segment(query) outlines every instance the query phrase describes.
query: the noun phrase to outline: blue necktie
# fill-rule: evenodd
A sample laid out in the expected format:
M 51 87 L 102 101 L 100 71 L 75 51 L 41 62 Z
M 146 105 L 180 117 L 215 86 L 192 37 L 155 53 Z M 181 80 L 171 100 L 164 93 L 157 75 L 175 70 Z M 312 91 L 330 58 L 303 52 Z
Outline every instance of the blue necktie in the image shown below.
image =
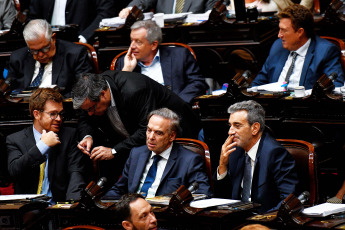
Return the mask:
M 243 180 L 243 186 L 242 197 L 242 201 L 246 202 L 249 201 L 251 188 L 251 160 L 248 154 L 246 152 L 245 157 L 244 173 Z
M 41 83 L 44 71 L 44 66 L 45 68 L 46 63 L 41 63 L 40 66 L 39 71 L 36 77 L 32 82 L 30 85 L 30 87 L 38 87 L 40 84 Z
M 161 156 L 157 155 L 155 155 L 153 161 L 153 163 L 150 168 L 148 172 L 143 185 L 140 192 L 141 192 L 142 195 L 146 197 L 147 195 L 148 190 L 152 185 L 155 179 L 157 171 L 157 166 L 158 162 L 161 158 Z

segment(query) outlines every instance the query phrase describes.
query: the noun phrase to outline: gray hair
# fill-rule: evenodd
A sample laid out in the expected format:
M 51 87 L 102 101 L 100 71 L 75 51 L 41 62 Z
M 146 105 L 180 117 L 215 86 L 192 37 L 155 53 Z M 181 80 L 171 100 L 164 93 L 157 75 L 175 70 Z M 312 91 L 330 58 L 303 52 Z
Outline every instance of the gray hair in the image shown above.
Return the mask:
M 233 113 L 243 110 L 246 110 L 248 114 L 247 115 L 247 120 L 250 126 L 257 122 L 258 123 L 260 124 L 260 132 L 263 132 L 265 125 L 265 111 L 261 105 L 255 101 L 251 100 L 247 100 L 249 101 L 244 101 L 236 103 L 232 105 L 228 108 L 228 113 L 232 114 Z
M 134 30 L 142 28 L 146 29 L 147 32 L 146 37 L 146 38 L 151 45 L 156 40 L 158 41 L 158 45 L 160 45 L 162 41 L 162 31 L 160 27 L 156 24 L 156 22 L 149 20 L 145 20 L 147 21 L 137 21 L 131 26 L 131 30 Z
M 147 119 L 148 123 L 150 119 L 153 115 L 154 115 L 162 117 L 171 121 L 169 129 L 169 133 L 171 133 L 171 131 L 175 131 L 175 132 L 177 135 L 180 130 L 180 119 L 178 115 L 174 112 L 171 110 L 167 108 L 160 108 L 149 113 Z
M 40 19 L 34 19 L 36 20 L 31 20 L 25 27 L 23 31 L 23 35 L 26 42 L 29 41 L 33 41 L 38 39 L 43 35 L 44 35 L 48 42 L 51 39 L 52 35 L 52 29 L 50 25 L 46 20 Z
M 71 95 L 72 93 L 73 108 L 76 109 L 80 109 L 81 106 L 87 98 L 91 101 L 96 102 L 100 101 L 100 95 L 102 91 L 107 89 L 108 85 L 103 76 L 98 74 L 88 73 L 83 73 L 81 75 L 76 83 L 72 89 Z

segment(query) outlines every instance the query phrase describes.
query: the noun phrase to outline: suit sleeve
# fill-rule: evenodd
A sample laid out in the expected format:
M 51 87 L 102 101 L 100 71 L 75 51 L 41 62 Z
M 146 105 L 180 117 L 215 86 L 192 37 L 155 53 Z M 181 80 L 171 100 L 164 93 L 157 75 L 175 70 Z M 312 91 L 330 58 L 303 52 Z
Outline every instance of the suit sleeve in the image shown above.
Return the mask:
M 338 74 L 338 76 L 334 83 L 334 84 L 336 87 L 340 87 L 344 86 L 344 75 L 341 64 L 340 59 L 340 52 L 339 48 L 332 44 L 329 48 L 327 52 L 325 52 L 325 62 L 323 66 L 323 70 L 321 72 L 326 74 L 329 75 L 334 72 Z
M 6 0 L 4 4 L 5 4 L 5 6 L 2 17 L 3 23 L 4 28 L 0 28 L 1 29 L 10 29 L 13 21 L 16 15 L 16 10 L 15 8 L 12 0 Z
M 93 68 L 92 67 L 90 59 L 89 60 L 87 49 L 84 47 L 79 47 L 77 48 L 82 48 L 77 52 L 74 66 L 75 70 L 76 78 L 82 73 L 87 73 L 94 72 Z
M 217 1 L 215 0 L 207 0 L 205 4 L 205 12 L 209 10 L 212 10 L 213 8 L 213 7 Z
M 134 5 L 143 9 L 144 12 L 148 11 L 152 9 L 156 10 L 156 5 L 158 0 L 135 0 L 131 1 L 128 5 L 128 7 L 133 7 Z
M 186 78 L 186 82 L 187 82 L 184 88 L 179 94 L 179 96 L 187 102 L 189 103 L 193 100 L 192 99 L 198 96 L 203 95 L 205 94 L 208 87 L 203 76 L 201 75 L 199 66 L 198 65 L 195 59 L 191 53 L 188 49 L 184 49 L 184 77 Z
M 270 83 L 270 79 L 268 75 L 269 75 L 270 64 L 272 63 L 270 59 L 271 59 L 272 51 L 272 47 L 270 53 L 265 62 L 262 68 L 252 83 L 252 86 L 258 86 Z

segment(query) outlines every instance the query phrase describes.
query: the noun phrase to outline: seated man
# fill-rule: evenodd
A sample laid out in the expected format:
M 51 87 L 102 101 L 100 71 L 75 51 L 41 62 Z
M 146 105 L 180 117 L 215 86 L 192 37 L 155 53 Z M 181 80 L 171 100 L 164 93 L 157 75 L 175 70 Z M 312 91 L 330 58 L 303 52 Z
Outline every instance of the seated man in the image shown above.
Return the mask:
M 43 88 L 35 91 L 30 98 L 29 103 L 30 114 L 34 118 L 33 125 L 13 134 L 9 135 L 6 140 L 8 159 L 8 168 L 10 176 L 14 178 L 14 190 L 15 194 L 45 194 L 52 197 L 52 202 L 57 202 L 69 200 L 76 200 L 80 199 L 81 193 L 86 185 L 84 176 L 85 172 L 85 167 L 83 163 L 83 154 L 81 154 L 76 145 L 76 131 L 74 128 L 62 127 L 63 111 L 63 99 L 62 95 L 53 89 L 47 88 Z
M 159 46 L 162 40 L 162 29 L 153 21 L 147 20 L 149 21 L 136 21 L 131 28 L 131 44 L 127 53 L 126 56 L 119 58 L 116 70 L 141 72 L 161 84 L 169 88 L 189 104 L 194 97 L 205 94 L 208 87 L 202 75 L 201 75 L 199 67 L 195 59 L 189 50 L 183 47 L 177 47 Z
M 268 133 L 264 133 L 265 121 L 265 112 L 261 105 L 254 101 L 245 101 L 231 105 L 228 111 L 230 114 L 229 123 L 230 127 L 229 132 L 229 136 L 222 147 L 220 159 L 215 181 L 215 196 L 246 201 L 251 200 L 252 202 L 261 204 L 260 211 L 263 212 L 273 208 L 278 208 L 281 201 L 285 199 L 288 195 L 295 192 L 298 182 L 297 173 L 295 167 L 295 162 L 291 155 L 273 138 Z
M 50 85 L 56 85 L 59 87 L 64 89 L 61 93 L 66 97 L 70 97 L 71 88 L 80 73 L 92 71 L 92 66 L 90 62 L 86 48 L 82 46 L 69 42 L 61 40 L 57 40 L 52 32 L 51 26 L 44 20 L 38 19 L 29 22 L 24 28 L 23 35 L 28 47 L 25 47 L 15 51 L 11 54 L 9 66 L 9 72 L 7 77 L 9 80 L 11 89 L 25 89 L 29 87 L 46 87 Z
M 79 25 L 79 42 L 87 43 L 91 43 L 94 35 L 94 30 L 98 28 L 101 20 L 105 18 L 111 18 L 116 16 L 118 12 L 115 12 L 114 4 L 115 0 L 84 0 L 81 2 L 78 0 L 31 0 L 29 11 L 30 12 L 29 17 L 33 19 L 45 19 L 54 26 L 57 25 L 76 24 Z
M 293 5 L 286 8 L 278 14 L 280 21 L 279 26 L 280 30 L 278 36 L 282 40 L 275 41 L 271 48 L 270 53 L 262 69 L 253 81 L 252 85 L 257 86 L 269 83 L 278 82 L 286 83 L 288 89 L 292 89 L 298 86 L 305 86 L 306 89 L 311 89 L 319 78 L 324 74 L 329 75 L 334 72 L 338 74 L 338 78 L 334 81 L 335 87 L 340 87 L 344 85 L 344 75 L 340 61 L 340 50 L 333 44 L 315 35 L 314 34 L 314 22 L 313 15 L 308 9 L 301 5 Z
M 142 195 L 134 193 L 126 194 L 121 197 L 119 201 L 116 205 L 116 209 L 117 215 L 122 222 L 123 229 L 130 230 L 136 229 L 137 230 L 142 230 L 157 229 L 157 220 L 154 213 L 153 213 L 151 205 L 146 201 Z
M 216 0 L 163 0 L 165 1 L 159 0 L 134 0 L 129 3 L 128 7 L 121 10 L 119 14 L 119 18 L 126 18 L 128 15 L 131 9 L 134 5 L 138 7 L 145 12 L 154 9 L 156 13 L 162 13 L 169 14 L 187 12 L 199 13 L 203 13 L 207 11 L 212 9 L 216 2 Z
M 194 182 L 198 183 L 200 188 L 195 192 L 212 196 L 209 186 L 204 161 L 200 155 L 186 149 L 178 144 L 173 142 L 176 138 L 176 134 L 179 128 L 179 119 L 177 114 L 166 108 L 162 108 L 152 111 L 148 116 L 148 122 L 146 134 L 146 145 L 137 148 L 133 148 L 127 161 L 121 177 L 117 183 L 105 194 L 106 199 L 119 199 L 123 194 L 130 193 L 140 193 L 146 197 L 152 197 L 171 193 L 177 190 L 182 184 L 188 188 Z

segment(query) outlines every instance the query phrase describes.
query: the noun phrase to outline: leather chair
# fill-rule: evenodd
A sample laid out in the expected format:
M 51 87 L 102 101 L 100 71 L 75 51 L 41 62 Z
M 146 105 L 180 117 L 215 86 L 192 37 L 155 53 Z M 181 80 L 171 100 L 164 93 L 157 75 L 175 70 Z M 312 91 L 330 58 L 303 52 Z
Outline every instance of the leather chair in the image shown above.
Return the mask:
M 309 191 L 310 195 L 309 202 L 312 205 L 317 204 L 319 198 L 318 195 L 318 190 L 317 167 L 317 161 L 316 156 L 314 152 L 314 146 L 310 143 L 305 141 L 292 139 L 276 139 L 282 146 L 286 148 L 288 152 L 292 155 L 296 162 L 298 174 L 303 191 Z
M 17 12 L 20 12 L 21 11 L 20 6 L 20 1 L 18 0 L 13 0 L 15 8 L 16 8 Z
M 99 69 L 98 62 L 97 54 L 95 49 L 92 45 L 85 43 L 75 42 L 75 44 L 81 45 L 86 47 L 87 49 L 89 58 L 93 65 L 94 72 L 98 74 L 100 73 Z
M 105 229 L 100 227 L 88 225 L 78 225 L 76 226 L 72 226 L 61 229 L 64 230 L 86 230 L 84 229 L 89 230 L 105 230 Z
M 179 46 L 187 48 L 191 52 L 195 59 L 195 61 L 196 59 L 197 61 L 196 56 L 193 50 L 189 45 L 181 43 L 161 43 L 160 46 Z M 115 56 L 115 57 L 112 61 L 111 63 L 110 70 L 115 70 L 117 64 L 117 60 L 124 55 L 126 55 L 127 51 L 128 50 L 124 51 Z
M 202 156 L 205 161 L 206 171 L 206 173 L 209 179 L 209 183 L 212 190 L 213 190 L 213 182 L 212 177 L 211 162 L 209 148 L 206 143 L 203 142 L 195 139 L 183 138 L 176 138 L 175 142 L 192 151 Z
M 329 41 L 339 47 L 341 52 L 341 56 L 340 56 L 342 68 L 345 73 L 345 45 L 344 41 L 338 38 L 326 36 L 320 36 L 320 37 Z

